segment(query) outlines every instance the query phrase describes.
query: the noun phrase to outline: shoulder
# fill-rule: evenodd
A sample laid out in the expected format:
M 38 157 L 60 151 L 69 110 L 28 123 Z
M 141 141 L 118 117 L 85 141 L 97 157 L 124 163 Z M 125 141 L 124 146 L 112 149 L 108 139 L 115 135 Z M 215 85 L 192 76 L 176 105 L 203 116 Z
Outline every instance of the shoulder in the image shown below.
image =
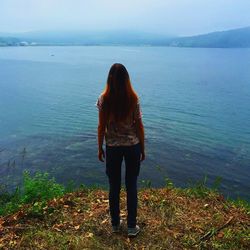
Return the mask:
M 103 98 L 103 94 L 100 94 L 98 98 L 97 97 L 96 106 L 100 111 L 102 109 L 104 97 Z

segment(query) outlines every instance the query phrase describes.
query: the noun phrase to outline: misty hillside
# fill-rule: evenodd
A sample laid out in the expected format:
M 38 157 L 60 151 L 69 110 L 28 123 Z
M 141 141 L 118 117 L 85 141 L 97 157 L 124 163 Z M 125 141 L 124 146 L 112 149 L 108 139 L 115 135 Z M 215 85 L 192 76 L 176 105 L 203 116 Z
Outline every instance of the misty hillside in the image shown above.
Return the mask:
M 1 37 L 0 35 L 0 46 L 14 46 L 19 45 L 20 41 L 18 38 L 12 37 Z
M 100 31 L 99 32 L 91 31 L 86 32 L 82 31 L 41 31 L 29 32 L 15 35 L 20 41 L 24 41 L 30 44 L 31 43 L 38 45 L 161 45 L 165 43 L 170 40 L 170 37 L 162 35 L 157 35 L 143 32 L 127 31 L 122 31 Z
M 112 31 L 87 31 L 39 31 L 14 34 L 8 34 L 8 36 L 0 35 L 0 46 L 11 46 L 44 45 L 121 45 L 136 46 L 140 45 L 145 46 L 159 46 L 182 47 L 191 47 L 214 48 L 246 48 L 250 47 L 250 27 L 210 33 L 201 35 L 185 37 L 171 37 L 166 35 L 162 35 L 136 31 L 126 31 L 122 30 Z
M 182 37 L 171 40 L 168 44 L 169 46 L 184 47 L 188 47 L 221 48 L 246 48 L 250 47 L 250 27 L 245 27 L 247 28 L 243 28 L 225 31 L 217 32 L 210 33 L 202 35 L 186 37 Z

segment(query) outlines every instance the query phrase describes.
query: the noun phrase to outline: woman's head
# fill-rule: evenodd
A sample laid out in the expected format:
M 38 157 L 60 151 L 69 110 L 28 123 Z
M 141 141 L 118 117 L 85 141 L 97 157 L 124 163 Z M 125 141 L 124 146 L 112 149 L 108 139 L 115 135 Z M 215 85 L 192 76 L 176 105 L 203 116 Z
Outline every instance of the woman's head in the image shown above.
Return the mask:
M 111 92 L 114 94 L 116 94 L 120 92 L 126 93 L 127 85 L 131 84 L 130 83 L 129 75 L 127 70 L 124 65 L 117 63 L 116 63 L 112 65 L 109 71 L 107 82 L 108 87 L 110 88 L 110 92 Z
M 133 89 L 131 84 L 129 75 L 127 70 L 124 65 L 118 63 L 114 63 L 111 67 L 108 75 L 106 87 L 103 93 L 104 100 L 103 107 L 106 114 L 110 119 L 111 115 L 115 121 L 122 121 L 126 119 L 128 115 L 132 112 L 136 104 L 138 99 L 137 95 Z

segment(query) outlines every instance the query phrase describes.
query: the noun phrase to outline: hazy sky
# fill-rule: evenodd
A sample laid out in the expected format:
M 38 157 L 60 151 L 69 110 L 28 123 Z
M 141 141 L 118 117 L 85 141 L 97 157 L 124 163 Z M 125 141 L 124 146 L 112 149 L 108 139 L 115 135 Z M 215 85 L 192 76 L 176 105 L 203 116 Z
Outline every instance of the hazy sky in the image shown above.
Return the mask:
M 132 29 L 157 33 L 181 35 L 190 35 L 209 32 L 217 30 L 222 30 L 247 26 L 250 26 L 250 0 L 122 0 L 25 0 L 0 0 L 0 32 L 19 32 L 37 30 L 101 30 L 124 29 L 128 30 Z

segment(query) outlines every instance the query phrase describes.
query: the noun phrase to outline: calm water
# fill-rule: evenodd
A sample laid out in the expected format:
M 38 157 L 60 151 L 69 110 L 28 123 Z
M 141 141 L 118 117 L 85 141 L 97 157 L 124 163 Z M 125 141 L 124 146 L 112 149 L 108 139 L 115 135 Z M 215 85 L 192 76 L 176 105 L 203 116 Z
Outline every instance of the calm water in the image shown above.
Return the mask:
M 202 179 L 204 175 L 208 175 L 208 184 L 212 184 L 217 175 L 222 177 L 221 189 L 225 194 L 234 197 L 240 196 L 250 200 L 250 49 L 198 49 L 151 47 L 12 47 L 0 49 L 0 167 L 1 182 L 11 186 L 19 182 L 23 169 L 28 169 L 32 172 L 40 169 L 51 173 L 57 180 L 65 183 L 72 179 L 78 183 L 90 183 L 107 184 L 103 163 L 98 162 L 96 155 L 96 144 L 97 110 L 95 106 L 96 99 L 104 87 L 109 67 L 115 62 L 125 63 L 129 72 L 134 87 L 140 96 L 146 135 L 146 148 L 147 158 L 141 168 L 140 180 L 150 179 L 155 186 L 163 185 L 166 175 L 178 186 L 185 186 L 189 182 Z

